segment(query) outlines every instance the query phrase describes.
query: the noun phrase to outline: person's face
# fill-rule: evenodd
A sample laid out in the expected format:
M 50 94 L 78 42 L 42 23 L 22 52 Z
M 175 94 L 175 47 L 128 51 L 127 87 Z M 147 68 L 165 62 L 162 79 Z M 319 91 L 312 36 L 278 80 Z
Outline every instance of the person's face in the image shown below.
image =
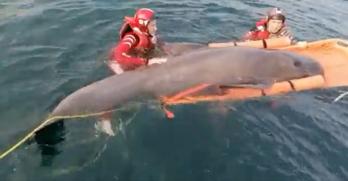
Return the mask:
M 281 20 L 271 20 L 273 19 L 269 20 L 267 24 L 267 28 L 268 32 L 272 33 L 276 33 L 281 29 L 283 25 L 283 21 Z
M 157 31 L 157 29 L 156 20 L 151 20 L 153 21 L 150 21 L 147 27 L 148 29 L 148 31 L 151 36 L 155 36 Z

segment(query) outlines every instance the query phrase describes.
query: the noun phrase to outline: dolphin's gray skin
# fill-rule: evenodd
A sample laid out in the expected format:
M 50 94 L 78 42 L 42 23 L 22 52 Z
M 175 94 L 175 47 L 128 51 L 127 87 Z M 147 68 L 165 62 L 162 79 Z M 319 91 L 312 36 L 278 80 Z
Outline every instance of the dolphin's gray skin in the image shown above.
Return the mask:
M 142 59 L 143 58 L 151 59 L 152 58 L 158 58 L 172 56 L 178 56 L 195 50 L 203 48 L 207 48 L 209 46 L 195 43 L 182 42 L 180 43 L 162 43 L 157 47 L 153 50 L 146 53 L 148 54 L 143 55 Z
M 184 42 L 182 43 L 165 43 L 162 47 L 162 48 L 166 53 L 167 55 L 174 56 L 178 56 L 198 49 L 205 48 L 208 46 L 206 45 L 199 44 L 197 43 L 192 43 Z
M 203 84 L 222 85 L 236 87 L 247 87 L 264 88 L 276 82 L 317 75 L 323 75 L 323 70 L 319 63 L 311 58 L 290 52 L 278 50 L 271 50 L 247 47 L 226 47 L 224 48 L 205 48 L 196 50 L 177 57 L 169 57 L 166 63 L 159 65 L 154 65 L 142 70 L 126 72 L 122 74 L 109 77 L 89 85 L 78 90 L 67 97 L 56 107 L 50 116 L 63 116 L 78 115 L 87 112 L 91 113 L 104 111 L 129 101 L 140 95 L 146 95 L 155 98 L 162 95 L 166 96 L 170 96 L 193 87 Z

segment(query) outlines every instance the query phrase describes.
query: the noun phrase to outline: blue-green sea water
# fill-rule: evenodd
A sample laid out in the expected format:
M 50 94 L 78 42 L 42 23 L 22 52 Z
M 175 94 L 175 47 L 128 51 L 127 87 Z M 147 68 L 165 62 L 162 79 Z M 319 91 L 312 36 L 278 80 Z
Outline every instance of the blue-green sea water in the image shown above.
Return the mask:
M 176 116 L 174 120 L 166 119 L 163 113 L 153 105 L 143 104 L 122 113 L 116 113 L 117 117 L 127 118 L 137 111 L 136 117 L 127 125 L 125 135 L 119 133 L 111 138 L 96 132 L 94 128 L 95 118 L 69 120 L 55 128 L 64 132 L 59 135 L 63 140 L 59 140 L 55 148 L 40 148 L 35 144 L 21 147 L 0 161 L 0 171 L 1 179 L 10 181 L 77 180 L 91 181 L 102 180 L 141 181 L 278 181 L 348 181 L 348 137 L 347 102 L 343 100 L 336 104 L 327 104 L 339 94 L 338 89 L 291 93 L 289 99 L 271 98 L 284 103 L 276 108 L 271 108 L 270 101 L 266 99 L 221 103 L 209 103 L 171 107 Z M 107 56 L 108 51 L 118 40 L 118 30 L 121 25 L 123 16 L 132 16 L 137 8 L 145 7 L 157 10 L 159 32 L 167 42 L 192 42 L 205 43 L 211 41 L 223 41 L 236 40 L 259 19 L 264 17 L 264 12 L 273 5 L 283 8 L 287 14 L 287 22 L 295 36 L 302 40 L 310 41 L 329 38 L 348 38 L 348 26 L 347 19 L 348 0 L 325 1 L 321 0 L 220 0 L 216 1 L 206 0 L 189 1 L 185 0 L 142 1 L 130 0 L 0 0 L 0 150 L 4 151 L 43 121 L 49 112 L 64 96 L 85 85 L 111 75 L 109 70 L 103 63 Z M 117 127 L 117 118 L 114 116 L 113 125 Z M 47 133 L 45 138 L 53 136 Z

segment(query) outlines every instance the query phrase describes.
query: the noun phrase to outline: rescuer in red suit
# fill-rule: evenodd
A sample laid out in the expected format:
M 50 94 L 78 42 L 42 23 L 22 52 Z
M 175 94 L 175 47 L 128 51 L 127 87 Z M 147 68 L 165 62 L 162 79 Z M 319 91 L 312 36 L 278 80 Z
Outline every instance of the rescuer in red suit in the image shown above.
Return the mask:
M 148 65 L 148 60 L 145 55 L 150 51 L 155 48 L 156 42 L 158 45 L 156 34 L 157 30 L 156 23 L 157 18 L 154 11 L 146 8 L 142 8 L 137 10 L 134 17 L 124 17 L 124 22 L 119 32 L 119 42 L 116 47 L 112 48 L 109 59 L 108 65 L 112 71 L 116 74 L 120 74 L 126 71 L 131 71 Z M 104 132 L 111 136 L 115 135 L 111 125 L 111 113 L 107 113 L 102 116 L 101 121 L 98 121 L 96 126 Z
M 125 71 L 135 70 L 140 67 L 148 65 L 148 60 L 144 55 L 152 49 L 154 50 L 157 39 L 156 34 L 157 30 L 156 21 L 157 18 L 154 11 L 146 8 L 143 8 L 136 11 L 134 17 L 124 17 L 124 23 L 119 32 L 119 42 L 117 46 L 112 49 L 110 57 L 111 61 L 108 66 L 113 70 L 114 73 L 119 74 Z

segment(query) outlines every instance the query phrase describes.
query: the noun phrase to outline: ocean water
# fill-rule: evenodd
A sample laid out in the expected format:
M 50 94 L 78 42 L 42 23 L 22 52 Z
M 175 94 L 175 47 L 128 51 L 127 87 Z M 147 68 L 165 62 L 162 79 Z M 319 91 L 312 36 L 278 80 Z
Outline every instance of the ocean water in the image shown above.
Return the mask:
M 22 146 L 0 161 L 0 173 L 3 180 L 15 181 L 44 180 L 83 180 L 88 181 L 101 180 L 140 181 L 190 181 L 229 181 L 233 180 L 244 181 L 260 180 L 343 181 L 348 180 L 348 136 L 347 101 L 343 100 L 336 104 L 326 103 L 335 98 L 343 88 L 309 91 L 289 94 L 288 98 L 271 98 L 222 103 L 209 103 L 170 107 L 176 114 L 175 119 L 167 120 L 156 104 L 148 105 L 144 104 L 132 106 L 116 115 L 126 120 L 136 112 L 134 119 L 126 126 L 126 134 L 117 133 L 116 137 L 110 138 L 94 130 L 95 118 L 67 120 L 64 125 L 58 124 L 43 137 L 59 144 L 54 147 L 33 144 Z M 146 1 L 74 0 L 1 0 L 0 8 L 0 150 L 4 151 L 42 122 L 51 109 L 66 95 L 87 84 L 110 75 L 108 68 L 103 64 L 109 49 L 118 41 L 118 30 L 125 15 L 132 16 L 137 8 L 146 7 L 155 9 L 159 15 L 158 25 L 162 36 L 169 42 L 179 42 L 183 41 L 205 43 L 211 41 L 225 41 L 237 39 L 257 21 L 270 6 L 279 6 L 287 12 L 289 25 L 294 35 L 300 39 L 309 41 L 330 38 L 348 39 L 348 23 L 344 20 L 347 16 L 348 2 L 344 0 L 327 1 L 319 0 L 282 0 L 222 0 L 218 1 L 204 0 L 190 1 L 184 0 Z M 277 108 L 271 108 L 269 99 L 282 102 Z M 112 124 L 116 127 L 118 121 L 115 116 Z

